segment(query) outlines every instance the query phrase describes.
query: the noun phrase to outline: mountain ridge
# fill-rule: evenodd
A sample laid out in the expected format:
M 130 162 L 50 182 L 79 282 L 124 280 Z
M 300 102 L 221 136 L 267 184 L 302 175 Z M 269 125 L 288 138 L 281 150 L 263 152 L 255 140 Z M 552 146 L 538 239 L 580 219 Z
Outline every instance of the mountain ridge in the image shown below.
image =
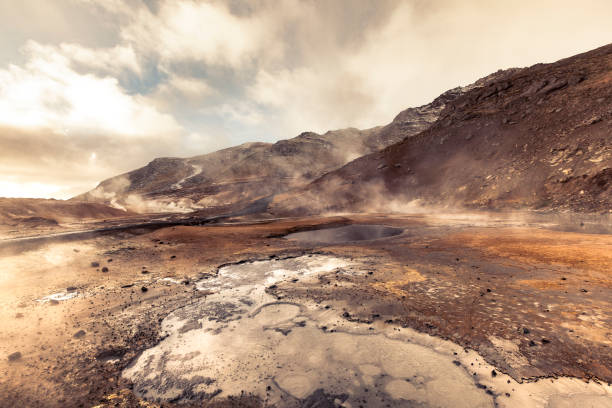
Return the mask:
M 274 143 L 252 142 L 189 158 L 156 158 L 143 167 L 103 181 L 95 189 L 70 199 L 77 201 L 96 202 L 140 212 L 187 211 L 197 209 L 213 212 L 229 211 L 246 205 L 251 202 L 278 194 L 303 185 L 357 158 L 417 134 L 435 122 L 447 103 L 468 90 L 483 86 L 491 80 L 506 75 L 514 70 L 501 70 L 465 87 L 457 87 L 445 92 L 428 104 L 403 110 L 389 124 L 363 130 L 348 128 L 329 131 L 323 134 L 304 132 L 293 138 L 281 140 Z
M 514 71 L 479 88 L 471 89 L 449 102 L 437 121 L 428 129 L 381 150 L 359 158 L 313 181 L 303 188 L 275 198 L 270 207 L 274 214 L 293 214 L 341 211 L 391 210 L 396 204 L 427 205 L 496 209 L 560 209 L 584 212 L 610 212 L 612 171 L 612 44 L 549 64 L 537 64 L 531 67 Z

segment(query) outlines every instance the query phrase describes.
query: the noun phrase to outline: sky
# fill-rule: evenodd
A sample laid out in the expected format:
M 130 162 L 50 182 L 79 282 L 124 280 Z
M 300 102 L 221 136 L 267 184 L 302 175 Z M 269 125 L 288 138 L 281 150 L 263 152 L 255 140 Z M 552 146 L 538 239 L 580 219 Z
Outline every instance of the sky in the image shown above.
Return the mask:
M 142 166 L 156 157 L 191 157 L 249 141 L 271 142 L 293 137 L 304 131 L 322 132 L 347 127 L 367 128 L 389 123 L 400 110 L 428 103 L 445 90 L 470 83 L 496 70 L 554 61 L 612 42 L 612 2 L 608 0 L 335 0 L 19 0 L 0 0 L 0 197 L 33 197 L 66 199 L 95 187 L 101 180 Z

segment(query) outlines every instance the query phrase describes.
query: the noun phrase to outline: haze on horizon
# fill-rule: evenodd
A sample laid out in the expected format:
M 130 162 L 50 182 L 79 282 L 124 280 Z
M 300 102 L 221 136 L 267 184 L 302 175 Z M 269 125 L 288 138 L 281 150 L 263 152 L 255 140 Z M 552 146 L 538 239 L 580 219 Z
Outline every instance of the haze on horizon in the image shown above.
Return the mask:
M 338 1 L 213 0 L 209 1 L 137 0 L 58 0 L 53 2 L 0 0 L 0 197 L 68 198 L 94 187 L 100 180 L 142 166 L 157 156 L 195 156 L 245 142 L 278 140 L 293 137 L 306 129 L 317 132 L 346 127 L 366 128 L 387 123 L 402 109 L 427 103 L 447 89 L 467 84 L 499 69 L 550 62 L 607 44 L 612 40 L 612 3 L 606 0 L 564 1 L 406 0 Z

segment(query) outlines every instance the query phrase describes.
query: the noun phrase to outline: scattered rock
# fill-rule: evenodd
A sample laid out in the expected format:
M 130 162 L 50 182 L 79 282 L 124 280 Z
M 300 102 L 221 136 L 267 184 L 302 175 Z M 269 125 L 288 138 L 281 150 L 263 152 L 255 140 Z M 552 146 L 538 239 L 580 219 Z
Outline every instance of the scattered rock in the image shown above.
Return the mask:
M 8 356 L 8 360 L 11 361 L 16 361 L 21 359 L 22 358 L 22 354 L 19 352 L 14 352 Z
M 100 270 L 104 273 L 105 273 L 109 271 L 108 267 L 104 267 Z
M 100 263 L 99 265 L 99 262 L 94 262 L 96 261 L 92 262 L 91 263 L 91 267 L 99 267 Z
M 141 289 L 142 292 L 147 292 L 148 290 L 148 288 L 144 286 L 142 286 Z
M 75 333 L 74 333 L 73 337 L 78 339 L 83 337 L 87 334 L 86 333 L 83 329 L 79 330 Z

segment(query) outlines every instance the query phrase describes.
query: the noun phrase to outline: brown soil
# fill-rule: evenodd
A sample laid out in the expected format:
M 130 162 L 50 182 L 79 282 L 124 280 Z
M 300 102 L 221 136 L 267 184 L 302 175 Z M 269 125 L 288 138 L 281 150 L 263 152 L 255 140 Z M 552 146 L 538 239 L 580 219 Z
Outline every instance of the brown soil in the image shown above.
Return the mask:
M 2 257 L 1 318 L 4 323 L 0 340 L 0 398 L 2 406 L 141 406 L 119 374 L 141 350 L 159 342 L 159 322 L 164 316 L 205 293 L 196 291 L 192 282 L 216 271 L 218 266 L 226 263 L 294 254 L 322 252 L 354 258 L 370 266 L 372 275 L 349 277 L 351 285 L 336 285 L 338 277 L 323 277 L 318 285 L 280 284 L 272 292 L 283 297 L 307 297 L 321 302 L 330 301 L 345 305 L 348 318 L 409 326 L 477 350 L 490 362 L 517 379 L 565 375 L 612 381 L 612 313 L 612 277 L 610 273 L 612 242 L 609 236 L 559 232 L 535 228 L 492 228 L 428 223 L 424 217 L 393 217 L 372 215 L 279 220 L 253 224 L 204 226 L 175 226 L 152 231 L 133 230 L 74 242 L 46 243 L 44 247 Z M 404 234 L 379 240 L 333 245 L 303 244 L 278 237 L 290 231 L 351 223 L 375 223 L 405 228 Z M 80 295 L 65 301 L 41 303 L 34 300 L 64 290 L 72 285 Z M 215 406 L 257 406 L 257 400 L 247 396 L 229 401 L 215 402 Z M 497 347 L 497 338 L 517 343 L 519 355 Z M 22 358 L 9 362 L 8 355 L 19 351 Z M 182 283 L 160 280 L 168 277 Z

